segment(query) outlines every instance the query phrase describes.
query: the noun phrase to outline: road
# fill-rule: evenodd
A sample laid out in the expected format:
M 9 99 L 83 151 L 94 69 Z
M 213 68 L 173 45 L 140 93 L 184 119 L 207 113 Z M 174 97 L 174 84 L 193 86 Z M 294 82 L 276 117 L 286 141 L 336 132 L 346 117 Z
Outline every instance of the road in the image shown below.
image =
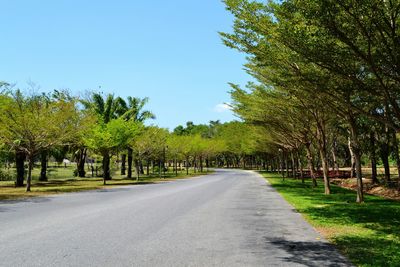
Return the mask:
M 234 170 L 217 170 L 215 174 L 170 182 L 67 194 L 8 202 L 0 202 L 0 266 L 182 266 L 348 266 L 346 260 L 313 229 L 264 179 L 254 172 Z

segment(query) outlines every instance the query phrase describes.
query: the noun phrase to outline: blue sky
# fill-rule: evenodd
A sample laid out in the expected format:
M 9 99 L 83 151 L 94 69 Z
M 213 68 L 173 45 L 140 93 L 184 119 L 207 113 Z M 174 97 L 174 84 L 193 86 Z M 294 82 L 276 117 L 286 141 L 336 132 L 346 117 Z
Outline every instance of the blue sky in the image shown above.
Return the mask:
M 243 70 L 244 56 L 224 46 L 217 31 L 230 31 L 232 18 L 219 0 L 207 0 L 197 1 L 191 0 L 115 1 L 42 0 L 38 1 L 0 0 L 1 15 L 0 20 L 1 41 L 0 46 L 0 80 L 15 83 L 21 88 L 26 88 L 29 81 L 36 84 L 44 91 L 67 88 L 76 94 L 89 90 L 97 90 L 125 97 L 129 95 L 151 98 L 147 108 L 153 111 L 157 116 L 156 124 L 171 129 L 190 120 L 196 123 L 205 123 L 211 120 L 220 119 L 224 122 L 235 118 L 221 103 L 230 101 L 228 81 L 244 85 L 250 78 Z

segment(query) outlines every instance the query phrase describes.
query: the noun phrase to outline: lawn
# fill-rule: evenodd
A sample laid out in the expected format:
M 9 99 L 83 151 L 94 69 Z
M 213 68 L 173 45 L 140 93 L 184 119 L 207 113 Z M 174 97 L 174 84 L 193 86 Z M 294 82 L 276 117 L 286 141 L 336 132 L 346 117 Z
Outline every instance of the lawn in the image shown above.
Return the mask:
M 32 182 L 32 192 L 26 192 L 24 187 L 16 188 L 14 185 L 14 181 L 0 181 L 0 200 L 5 200 L 54 194 L 98 189 L 111 188 L 117 186 L 134 185 L 145 184 L 169 181 L 177 179 L 182 179 L 200 175 L 210 174 L 213 171 L 198 173 L 200 172 L 195 173 L 191 170 L 188 176 L 185 172 L 179 172 L 177 177 L 173 172 L 167 172 L 163 178 L 160 178 L 157 174 L 146 176 L 142 176 L 137 182 L 136 177 L 129 179 L 115 173 L 112 180 L 107 181 L 107 185 L 104 186 L 102 178 L 72 178 L 72 174 L 63 177 L 62 174 L 64 170 L 60 169 L 61 174 L 54 172 L 52 176 L 49 177 L 49 181 L 45 182 L 40 182 L 35 179 Z
M 290 203 L 323 235 L 334 244 L 357 266 L 400 266 L 400 202 L 385 199 L 380 197 L 367 195 L 363 204 L 359 204 L 355 203 L 356 196 L 355 192 L 332 185 L 332 194 L 328 196 L 324 194 L 322 180 L 317 188 L 312 188 L 309 180 L 303 185 L 300 180 L 286 179 L 283 181 L 278 174 L 261 173 L 283 197 Z

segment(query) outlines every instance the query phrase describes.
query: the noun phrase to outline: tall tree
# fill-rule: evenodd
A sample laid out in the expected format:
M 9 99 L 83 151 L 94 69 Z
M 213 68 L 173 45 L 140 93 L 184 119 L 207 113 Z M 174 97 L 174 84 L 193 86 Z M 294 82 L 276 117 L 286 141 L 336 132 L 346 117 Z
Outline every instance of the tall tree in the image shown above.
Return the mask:
M 122 116 L 125 120 L 130 121 L 142 123 L 149 119 L 155 119 L 155 115 L 151 111 L 143 110 L 149 99 L 144 97 L 143 99 L 136 97 L 130 97 L 129 95 L 125 104 L 122 109 L 124 113 Z M 133 148 L 128 146 L 127 151 L 127 156 L 128 164 L 127 177 L 132 178 Z M 125 165 L 126 155 L 122 153 L 122 169 L 125 169 Z
M 98 93 L 92 93 L 89 99 L 81 100 L 82 105 L 83 104 L 87 111 L 97 118 L 97 127 L 94 127 L 93 138 L 85 138 L 85 143 L 93 149 L 100 152 L 102 154 L 103 172 L 104 180 L 108 180 L 111 179 L 110 170 L 110 151 L 117 145 L 116 141 L 110 138 L 107 126 L 108 123 L 124 115 L 126 111 L 126 103 L 122 98 L 118 97 L 115 98 L 111 93 L 104 98 L 102 94 Z M 99 144 L 95 143 L 96 137 Z

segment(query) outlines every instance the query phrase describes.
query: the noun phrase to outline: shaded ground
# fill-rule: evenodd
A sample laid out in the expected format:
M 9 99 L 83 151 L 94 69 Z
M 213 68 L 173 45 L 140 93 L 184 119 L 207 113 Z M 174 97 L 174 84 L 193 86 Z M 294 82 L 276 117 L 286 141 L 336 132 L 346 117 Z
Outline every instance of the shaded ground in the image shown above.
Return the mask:
M 356 265 L 363 266 L 399 266 L 400 258 L 400 203 L 396 201 L 390 200 L 375 196 L 366 195 L 365 199 L 366 203 L 360 204 L 355 203 L 356 195 L 353 191 L 335 186 L 332 186 L 333 195 L 324 196 L 322 182 L 318 188 L 312 188 L 309 181 L 304 185 L 298 180 L 287 179 L 284 181 L 275 174 L 268 174 L 264 173 L 264 175 L 281 194 L 320 231 L 323 235 L 340 248 Z

